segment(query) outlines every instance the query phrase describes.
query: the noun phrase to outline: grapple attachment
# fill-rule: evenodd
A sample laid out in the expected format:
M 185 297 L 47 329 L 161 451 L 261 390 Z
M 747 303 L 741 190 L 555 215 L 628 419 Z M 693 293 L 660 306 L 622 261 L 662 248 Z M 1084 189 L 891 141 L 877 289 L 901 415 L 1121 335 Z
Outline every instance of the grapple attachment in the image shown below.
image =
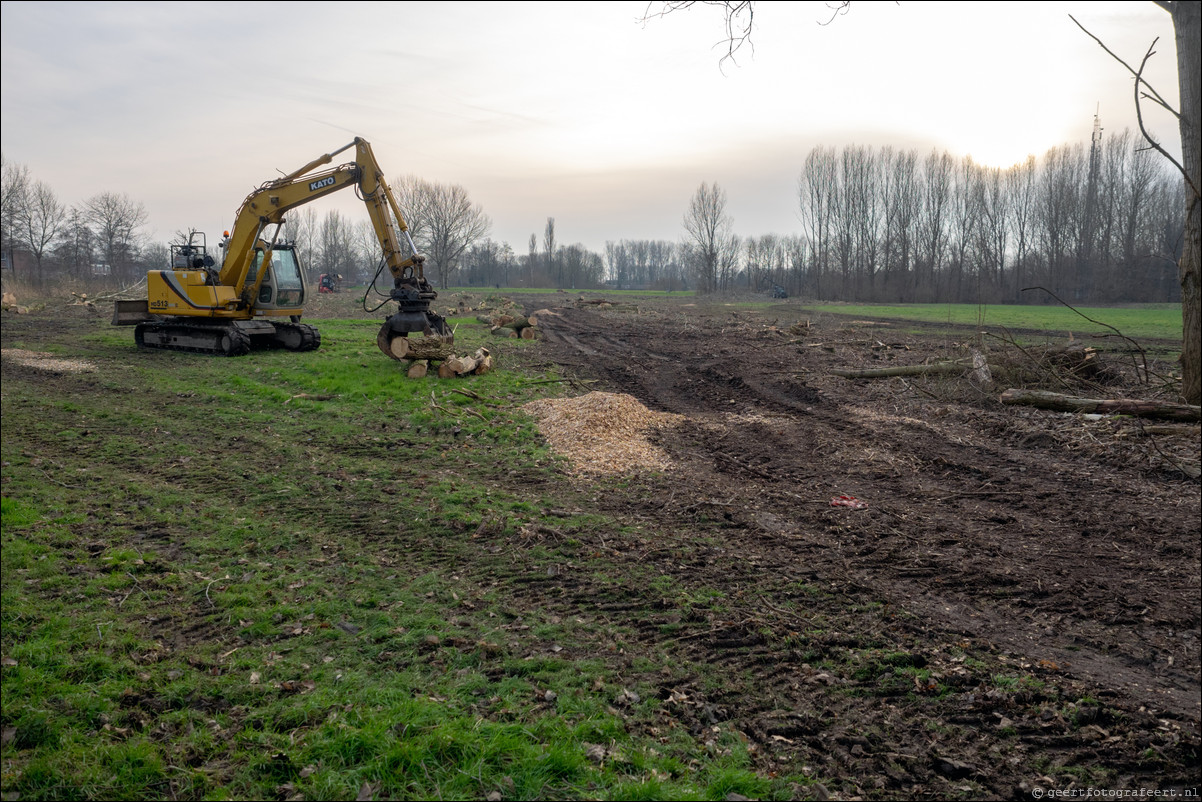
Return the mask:
M 391 358 L 398 359 L 391 343 L 397 337 L 406 337 L 412 333 L 419 333 L 427 337 L 436 337 L 449 344 L 453 341 L 453 334 L 445 319 L 430 309 L 430 303 L 438 294 L 431 289 L 424 291 L 417 286 L 406 283 L 391 290 L 391 297 L 400 307 L 385 321 L 378 334 L 377 343 L 381 351 Z

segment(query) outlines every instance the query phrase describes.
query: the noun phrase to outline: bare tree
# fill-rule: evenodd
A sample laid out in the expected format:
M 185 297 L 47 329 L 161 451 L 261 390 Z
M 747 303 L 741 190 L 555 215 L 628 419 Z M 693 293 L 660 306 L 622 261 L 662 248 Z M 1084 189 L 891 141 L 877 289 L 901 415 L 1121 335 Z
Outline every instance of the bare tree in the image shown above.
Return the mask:
M 844 188 L 851 217 L 854 242 L 855 266 L 860 293 L 867 293 L 866 300 L 874 295 L 880 249 L 881 207 L 879 185 L 880 166 L 876 153 L 868 146 L 852 146 L 849 150 L 849 158 L 845 160 Z
M 329 210 L 322 218 L 316 233 L 316 249 L 310 256 L 311 269 L 315 272 L 350 276 L 356 272 L 356 252 L 353 226 L 336 210 Z
M 604 273 L 604 261 L 600 255 L 590 251 L 581 244 L 574 245 L 559 248 L 558 258 L 567 286 L 573 289 L 599 286 L 603 279 Z
M 527 277 L 526 285 L 529 287 L 535 286 L 535 276 L 538 260 L 538 248 L 537 237 L 535 233 L 531 233 L 528 242 Z
M 515 263 L 514 254 L 508 243 L 487 239 L 472 245 L 464 255 L 461 271 L 463 282 L 469 286 L 508 286 L 510 282 L 510 273 Z
M 819 147 L 812 150 L 806 159 L 799 182 L 800 216 L 803 228 L 810 240 L 811 246 L 810 280 L 812 291 L 817 298 L 824 298 L 825 285 L 824 278 L 830 267 L 833 229 L 834 199 L 837 195 L 837 157 L 834 148 Z
M 19 220 L 24 213 L 27 205 L 29 188 L 31 181 L 27 166 L 10 162 L 0 157 L 2 164 L 2 195 L 0 195 L 0 249 L 8 266 L 15 266 L 14 252 L 19 242 L 17 235 L 19 228 Z
M 948 248 L 949 236 L 947 222 L 951 202 L 954 162 L 948 153 L 933 150 L 924 161 L 924 184 L 918 222 L 919 256 L 916 262 L 914 285 L 917 293 L 916 300 L 930 302 L 936 299 L 937 283 L 937 272 L 941 267 Z
M 1010 198 L 1008 209 L 1014 249 L 1013 290 L 1008 300 L 1015 301 L 1020 300 L 1020 292 L 1025 285 L 1025 280 L 1032 243 L 1032 232 L 1035 198 L 1036 159 L 1031 155 L 1023 164 L 1012 167 L 1006 174 L 1007 192 Z
M 83 214 L 98 242 L 100 255 L 113 275 L 123 281 L 137 280 L 135 262 L 139 241 L 139 232 L 149 218 L 143 205 L 130 199 L 128 195 L 106 192 L 92 197 L 83 204 Z
M 1075 262 L 1073 255 L 1076 250 L 1076 236 L 1081 193 L 1083 189 L 1085 169 L 1085 155 L 1081 147 L 1061 147 L 1051 149 L 1044 157 L 1039 175 L 1037 194 L 1036 236 L 1040 246 L 1044 274 L 1038 278 L 1041 284 L 1050 288 L 1062 297 L 1077 295 L 1069 290 L 1073 277 L 1071 271 Z
M 39 286 L 43 286 L 45 279 L 45 257 L 64 229 L 67 221 L 67 208 L 58 201 L 57 197 L 49 185 L 41 181 L 36 181 L 29 188 L 24 208 L 18 216 L 19 233 L 18 238 L 22 245 L 29 250 L 35 260 L 37 275 L 36 280 Z
M 965 273 L 980 220 L 981 210 L 973 195 L 977 169 L 970 156 L 964 156 L 953 174 L 953 187 L 950 209 L 951 222 L 950 233 L 951 261 L 948 292 L 950 299 L 957 302 L 976 299 L 964 293 Z
M 617 282 L 619 289 L 623 288 L 626 282 L 627 257 L 623 243 L 616 243 L 608 240 L 605 244 L 606 279 Z
M 885 231 L 884 250 L 885 284 L 893 299 L 906 302 L 911 264 L 914 258 L 916 221 L 920 202 L 920 190 L 917 152 L 910 150 L 896 153 L 888 163 L 889 173 L 889 191 L 885 201 Z
M 491 221 L 480 206 L 472 203 L 466 189 L 460 185 L 438 183 L 411 176 L 405 176 L 391 183 L 402 209 L 411 237 L 428 258 L 427 269 L 433 270 L 440 288 L 447 288 L 461 257 L 472 244 L 486 235 L 492 226 Z
M 406 175 L 393 180 L 391 186 L 401 208 L 409 235 L 418 247 L 424 249 L 429 233 L 430 206 L 433 201 L 430 182 L 413 175 Z
M 286 220 L 285 233 L 286 237 L 295 243 L 301 254 L 302 264 L 307 271 L 312 272 L 318 260 L 318 255 L 316 245 L 320 223 L 317 210 L 310 205 L 290 212 Z M 310 279 L 315 279 L 317 275 L 311 275 Z
M 712 293 L 719 289 L 721 280 L 731 269 L 737 254 L 737 241 L 732 232 L 733 223 L 726 210 L 726 194 L 716 183 L 711 185 L 703 182 L 692 198 L 683 221 L 697 289 L 701 293 Z
M 548 217 L 545 226 L 543 242 L 545 258 L 544 256 L 544 265 L 549 279 L 554 274 L 557 288 L 563 288 L 562 266 L 556 271 L 556 246 L 555 221 L 553 217 Z
M 433 184 L 428 186 L 430 201 L 426 207 L 426 229 L 423 233 L 423 240 L 442 288 L 446 288 L 461 256 L 470 245 L 487 234 L 491 227 L 491 220 L 479 205 L 472 204 L 465 188 L 459 185 Z
M 972 244 L 975 285 L 971 299 L 979 303 L 995 303 L 1000 301 L 1005 270 L 1005 260 L 1008 245 L 1009 223 L 1007 212 L 1008 199 L 1001 169 L 978 166 L 974 170 L 971 188 L 972 202 L 976 210 L 976 222 Z
M 72 206 L 68 211 L 56 256 L 67 269 L 70 274 L 78 278 L 83 278 L 91 275 L 96 258 L 94 237 L 87 223 L 82 208 Z

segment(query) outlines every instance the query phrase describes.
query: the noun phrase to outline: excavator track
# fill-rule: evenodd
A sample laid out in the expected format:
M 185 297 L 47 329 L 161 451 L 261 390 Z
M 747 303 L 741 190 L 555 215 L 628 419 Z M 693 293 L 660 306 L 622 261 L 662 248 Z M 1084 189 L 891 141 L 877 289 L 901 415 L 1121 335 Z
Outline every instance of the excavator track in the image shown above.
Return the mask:
M 179 320 L 143 322 L 135 327 L 135 342 L 140 349 L 170 350 L 233 357 L 246 355 L 256 348 L 281 348 L 293 351 L 311 351 L 320 347 L 320 333 L 315 327 L 307 324 L 284 322 L 248 321 L 201 323 Z
M 272 345 L 292 351 L 308 351 L 317 350 L 320 346 L 321 340 L 320 333 L 317 328 L 309 324 L 293 323 L 272 323 L 276 331 Z

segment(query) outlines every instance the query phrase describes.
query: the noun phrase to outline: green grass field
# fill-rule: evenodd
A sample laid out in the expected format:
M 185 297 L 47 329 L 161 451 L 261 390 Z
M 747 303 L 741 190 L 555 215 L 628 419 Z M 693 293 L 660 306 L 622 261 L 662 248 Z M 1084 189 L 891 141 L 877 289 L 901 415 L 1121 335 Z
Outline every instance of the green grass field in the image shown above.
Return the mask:
M 624 530 L 605 517 L 561 509 L 572 501 L 521 403 L 561 390 L 555 375 L 508 369 L 526 342 L 492 343 L 501 369 L 468 381 L 411 380 L 374 349 L 375 321 L 321 321 L 323 348 L 311 353 L 262 352 L 237 360 L 137 351 L 128 330 L 96 323 L 91 334 L 63 342 L 6 339 L 5 348 L 28 348 L 95 360 L 102 370 L 77 376 L 12 375 L 4 382 L 2 623 L 3 627 L 3 789 L 8 799 L 354 799 L 365 787 L 374 798 L 495 798 L 721 799 L 731 792 L 759 798 L 788 798 L 800 777 L 769 778 L 750 770 L 745 741 L 729 727 L 714 727 L 707 746 L 681 727 L 648 737 L 664 721 L 657 692 L 589 654 L 623 651 L 629 634 L 596 616 L 565 618 L 513 598 L 524 577 L 546 577 L 596 531 L 619 543 Z M 638 669 L 663 679 L 711 670 L 644 654 Z M 485 328 L 461 319 L 458 340 L 468 353 L 488 338 Z M 541 526 L 564 534 L 553 551 L 535 534 Z M 605 572 L 605 560 L 590 556 L 591 570 Z
M 1114 333 L 1107 325 L 1134 339 L 1153 339 L 1180 340 L 1182 331 L 1182 311 L 1179 304 L 1157 304 L 1134 307 L 1081 307 L 1079 311 L 1098 323 L 1092 322 L 1076 312 L 1063 306 L 1026 306 L 1004 305 L 982 306 L 969 304 L 845 305 L 807 305 L 811 311 L 852 317 L 910 321 L 939 324 L 979 326 L 1046 332 L 1072 333 L 1076 336 Z

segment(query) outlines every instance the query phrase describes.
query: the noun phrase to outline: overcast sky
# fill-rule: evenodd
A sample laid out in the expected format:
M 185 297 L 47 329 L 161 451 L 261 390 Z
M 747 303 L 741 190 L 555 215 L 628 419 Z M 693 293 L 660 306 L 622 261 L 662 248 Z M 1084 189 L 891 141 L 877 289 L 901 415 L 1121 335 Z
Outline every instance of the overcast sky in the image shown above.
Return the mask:
M 1136 129 L 1131 76 L 1070 20 L 1070 13 L 1134 67 L 1157 36 L 1160 41 L 1146 74 L 1165 99 L 1177 103 L 1176 58 L 1170 16 L 1148 0 L 1133 2 L 858 2 L 834 22 L 822 0 L 756 3 L 754 43 L 725 65 L 722 13 L 705 5 L 642 22 L 647 2 L 280 3 L 6 2 L 2 3 L 0 121 L 4 161 L 24 164 L 70 205 L 102 192 L 124 193 L 147 208 L 151 236 L 165 242 L 175 230 L 199 228 L 214 242 L 250 189 L 361 136 L 368 139 L 389 178 L 408 174 L 465 187 L 493 221 L 492 238 L 509 242 L 519 255 L 554 216 L 558 242 L 602 250 L 607 239 L 681 239 L 683 210 L 701 182 L 716 182 L 726 191 L 737 234 L 797 234 L 797 177 L 812 147 L 860 144 L 946 151 L 1002 167 L 1065 143 L 1088 143 L 1096 109 L 1107 132 Z M 1147 110 L 1151 129 L 1179 154 L 1176 125 L 1163 111 Z M 315 203 L 318 214 L 333 208 L 367 218 L 349 191 Z

